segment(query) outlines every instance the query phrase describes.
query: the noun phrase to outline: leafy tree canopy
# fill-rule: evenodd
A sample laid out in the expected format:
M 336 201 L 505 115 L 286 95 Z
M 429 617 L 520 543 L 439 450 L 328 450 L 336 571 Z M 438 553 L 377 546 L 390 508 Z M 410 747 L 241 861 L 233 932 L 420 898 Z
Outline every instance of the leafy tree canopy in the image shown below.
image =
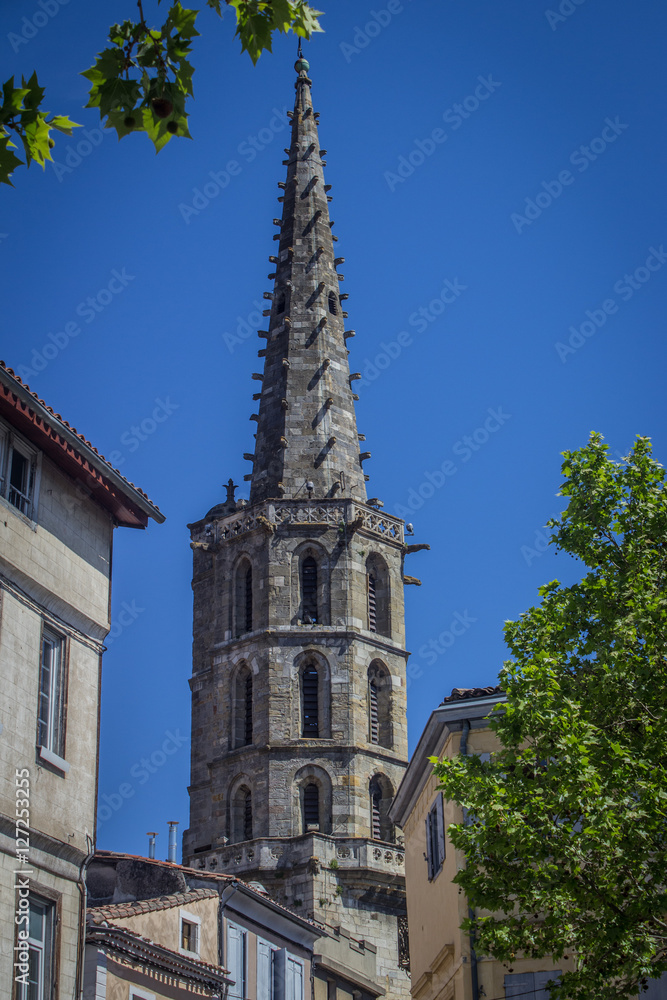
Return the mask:
M 593 434 L 586 448 L 564 454 L 562 495 L 569 499 L 566 511 L 550 523 L 553 544 L 580 560 L 588 570 L 581 582 L 566 588 L 556 580 L 540 588 L 541 602 L 504 628 L 513 658 L 505 663 L 499 679 L 507 701 L 490 722 L 498 737 L 499 749 L 488 762 L 472 756 L 433 762 L 446 795 L 464 807 L 466 822 L 449 828 L 452 842 L 465 853 L 466 865 L 455 879 L 478 912 L 463 926 L 476 932 L 477 950 L 510 964 L 519 956 L 572 958 L 574 970 L 565 973 L 551 997 L 578 1000 L 636 997 L 647 981 L 667 971 L 667 607 L 665 580 L 667 566 L 667 498 L 664 469 L 653 460 L 649 438 L 638 438 L 630 454 L 620 464 L 611 460 L 599 434 Z
M 186 106 L 193 93 L 192 79 L 194 68 L 190 60 L 193 39 L 199 34 L 194 25 L 200 11 L 183 8 L 178 0 L 169 4 L 162 27 L 150 27 L 145 17 L 142 0 L 138 0 L 139 21 L 127 20 L 110 28 L 107 48 L 99 53 L 93 66 L 82 74 L 91 84 L 87 107 L 96 107 L 106 128 L 115 128 L 120 139 L 132 132 L 146 132 L 158 152 L 174 137 L 189 137 Z M 35 161 L 44 167 L 54 143 L 52 129 L 70 135 L 77 125 L 64 116 L 50 116 L 42 107 L 44 93 L 35 73 L 16 88 L 13 77 L 3 85 L 0 109 L 0 183 L 11 184 L 10 176 L 17 167 Z M 206 6 L 222 17 L 223 2 L 234 9 L 236 17 L 236 35 L 255 64 L 263 51 L 271 51 L 273 34 L 293 32 L 300 38 L 310 38 L 313 33 L 322 30 L 317 19 L 321 12 L 310 7 L 306 0 L 206 0 Z M 25 161 L 15 154 L 19 139 L 22 144 Z

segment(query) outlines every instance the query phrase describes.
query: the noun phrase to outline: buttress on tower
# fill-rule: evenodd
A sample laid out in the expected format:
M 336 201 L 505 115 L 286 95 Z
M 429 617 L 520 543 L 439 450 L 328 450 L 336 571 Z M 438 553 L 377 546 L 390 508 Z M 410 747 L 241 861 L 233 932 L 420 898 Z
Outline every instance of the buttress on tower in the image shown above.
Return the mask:
M 363 461 L 370 455 L 360 450 L 346 340 L 344 300 L 328 209 L 328 194 L 306 60 L 299 58 L 286 181 L 279 183 L 282 208 L 274 255 L 268 329 L 260 332 L 264 370 L 251 376 L 257 382 L 256 445 L 251 460 L 250 501 L 236 500 L 231 479 L 226 500 L 192 525 L 194 613 L 190 827 L 184 836 L 184 863 L 260 881 L 274 898 L 307 917 L 375 946 L 378 986 L 391 998 L 409 997 L 409 982 L 398 944 L 405 931 L 405 892 L 402 847 L 397 843 L 387 812 L 407 763 L 406 688 L 403 581 L 404 523 L 367 502 Z

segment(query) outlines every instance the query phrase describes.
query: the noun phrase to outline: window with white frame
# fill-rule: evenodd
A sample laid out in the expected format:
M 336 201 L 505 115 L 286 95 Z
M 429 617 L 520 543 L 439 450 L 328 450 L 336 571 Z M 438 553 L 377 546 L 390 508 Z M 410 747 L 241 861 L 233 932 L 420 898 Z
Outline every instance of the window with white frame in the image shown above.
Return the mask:
M 444 801 L 442 792 L 437 797 L 429 810 L 426 820 L 426 851 L 425 856 L 427 863 L 429 880 L 434 880 L 442 869 L 445 857 L 445 834 L 444 811 Z
M 0 495 L 27 517 L 34 519 L 37 452 L 18 436 L 5 426 L 0 426 Z
M 520 997 L 524 1000 L 548 1000 L 550 992 L 545 986 L 550 980 L 558 981 L 562 970 L 555 970 L 547 972 L 535 972 L 504 975 L 505 998 Z
M 28 970 L 17 978 L 17 1000 L 47 1000 L 51 997 L 53 988 L 54 953 L 55 903 L 31 895 L 29 901 L 28 928 L 20 924 L 19 933 L 27 929 Z M 19 945 L 23 943 L 20 937 Z
M 233 984 L 229 988 L 228 994 L 229 1000 L 245 1000 L 247 993 L 247 972 L 248 934 L 246 930 L 228 921 L 226 940 L 226 966 Z
M 66 643 L 64 638 L 45 626 L 42 634 L 37 723 L 37 745 L 43 758 L 57 765 L 64 763 L 65 741 L 65 689 Z
M 304 1000 L 304 969 L 303 962 L 283 949 L 277 949 L 273 955 L 273 963 L 274 975 L 273 980 L 274 1000 Z
M 199 917 L 186 911 L 179 911 L 180 921 L 179 949 L 182 954 L 193 955 L 199 956 L 200 946 L 200 925 L 201 921 Z
M 257 1000 L 275 1000 L 274 977 L 274 955 L 278 950 L 276 946 L 265 940 L 257 937 Z
M 156 1000 L 156 997 L 154 993 L 150 993 L 139 988 L 132 986 L 130 988 L 130 1000 Z

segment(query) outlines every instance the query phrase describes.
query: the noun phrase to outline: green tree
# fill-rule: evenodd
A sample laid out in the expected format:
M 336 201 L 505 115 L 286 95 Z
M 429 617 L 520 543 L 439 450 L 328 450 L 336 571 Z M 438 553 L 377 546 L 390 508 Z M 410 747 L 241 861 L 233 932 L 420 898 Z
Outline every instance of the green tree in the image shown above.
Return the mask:
M 174 137 L 190 137 L 187 121 L 186 101 L 193 95 L 192 78 L 195 69 L 190 61 L 193 39 L 199 34 L 194 24 L 200 11 L 183 8 L 178 0 L 169 4 L 162 27 L 150 27 L 145 17 L 142 0 L 138 0 L 139 21 L 127 20 L 110 28 L 107 48 L 99 53 L 93 66 L 82 74 L 91 82 L 88 107 L 96 107 L 105 126 L 115 128 L 120 139 L 132 132 L 145 132 L 159 151 Z M 54 143 L 53 130 L 70 135 L 77 125 L 64 116 L 51 116 L 41 108 L 44 94 L 34 72 L 28 81 L 24 77 L 20 87 L 15 86 L 13 77 L 4 84 L 0 109 L 0 181 L 11 185 L 10 177 L 17 167 L 34 161 L 44 167 Z M 221 17 L 224 2 L 235 11 L 236 33 L 243 49 L 255 64 L 263 51 L 271 51 L 273 34 L 293 32 L 305 40 L 320 29 L 317 12 L 304 0 L 206 0 L 206 6 Z M 15 154 L 19 139 L 23 147 L 25 162 Z
M 504 628 L 512 659 L 505 663 L 499 679 L 507 700 L 490 721 L 500 743 L 490 762 L 473 756 L 433 762 L 446 796 L 464 806 L 466 821 L 449 830 L 452 843 L 465 853 L 466 864 L 455 879 L 477 912 L 464 926 L 475 931 L 478 951 L 509 963 L 519 956 L 571 958 L 575 969 L 564 974 L 552 997 L 603 1000 L 636 996 L 646 981 L 667 971 L 667 605 L 665 590 L 667 562 L 667 498 L 664 469 L 652 457 L 650 440 L 639 437 L 629 455 L 620 464 L 611 460 L 599 434 L 593 434 L 586 448 L 564 454 L 562 495 L 569 500 L 565 512 L 549 523 L 556 547 L 576 558 L 588 570 L 579 583 L 565 588 L 557 580 L 540 588 L 541 602 Z

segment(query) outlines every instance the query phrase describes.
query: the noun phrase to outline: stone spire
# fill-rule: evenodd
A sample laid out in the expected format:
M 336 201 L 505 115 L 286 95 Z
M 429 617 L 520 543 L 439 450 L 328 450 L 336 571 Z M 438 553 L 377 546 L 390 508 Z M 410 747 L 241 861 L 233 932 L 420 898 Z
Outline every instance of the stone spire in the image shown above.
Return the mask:
M 319 145 L 317 114 L 313 110 L 307 60 L 300 57 L 294 66 L 298 74 L 290 146 L 288 151 L 286 183 L 280 183 L 283 211 L 276 237 L 277 251 L 270 259 L 275 266 L 273 290 L 267 330 L 259 333 L 266 338 L 266 347 L 258 353 L 265 357 L 264 374 L 252 376 L 262 382 L 258 413 L 251 418 L 258 422 L 251 480 L 250 503 L 279 498 L 351 498 L 364 503 L 366 495 L 345 339 L 354 333 L 345 329 L 339 284 L 342 277 L 335 269 L 344 259 L 335 257 L 328 208 L 329 197 L 323 171 L 325 151 Z

